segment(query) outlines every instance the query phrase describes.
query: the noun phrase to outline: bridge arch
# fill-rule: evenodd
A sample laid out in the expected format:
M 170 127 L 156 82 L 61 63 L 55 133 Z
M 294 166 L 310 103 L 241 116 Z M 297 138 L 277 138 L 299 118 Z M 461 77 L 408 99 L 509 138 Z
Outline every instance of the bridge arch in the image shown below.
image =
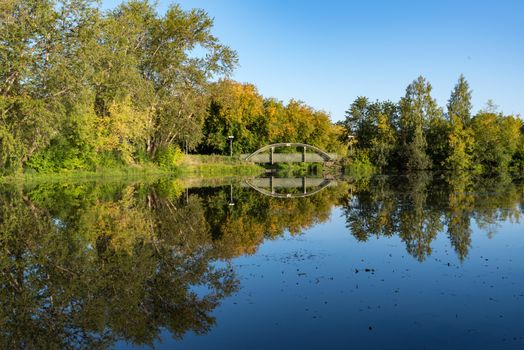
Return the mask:
M 253 183 L 249 180 L 244 181 L 250 187 L 260 193 L 267 196 L 277 198 L 301 198 L 310 196 L 314 195 L 328 187 L 335 182 L 327 178 L 322 181 L 318 187 L 309 193 L 304 186 L 302 193 L 280 193 L 276 192 L 271 189 L 269 190 L 258 186 Z
M 325 161 L 332 161 L 336 159 L 333 156 L 319 148 L 315 146 L 303 143 L 275 143 L 262 147 L 254 152 L 246 156 L 244 160 L 248 161 L 257 155 L 262 153 L 266 151 L 271 151 L 276 148 L 291 147 L 303 147 L 304 151 L 308 149 L 318 154 Z

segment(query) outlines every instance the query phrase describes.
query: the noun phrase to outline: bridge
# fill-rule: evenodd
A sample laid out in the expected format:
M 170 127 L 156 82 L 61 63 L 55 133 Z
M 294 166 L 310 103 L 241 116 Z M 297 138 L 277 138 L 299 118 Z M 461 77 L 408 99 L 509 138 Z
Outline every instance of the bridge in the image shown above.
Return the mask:
M 246 180 L 245 185 L 250 187 L 262 194 L 277 198 L 298 198 L 310 196 L 315 194 L 330 186 L 336 185 L 335 181 L 329 179 L 319 178 L 308 178 L 304 177 L 300 178 L 281 178 L 269 177 L 267 178 L 258 178 Z M 282 193 L 275 191 L 278 189 L 282 189 L 282 188 L 299 190 L 298 192 L 290 193 Z
M 336 160 L 339 156 L 335 153 L 328 153 L 317 147 L 308 144 L 300 143 L 277 143 L 275 144 L 267 145 L 250 154 L 244 154 L 240 156 L 243 160 L 255 163 L 268 163 L 272 164 L 277 163 L 322 163 Z M 290 147 L 300 148 L 302 152 L 296 153 L 275 153 L 275 149 L 284 148 L 288 148 Z

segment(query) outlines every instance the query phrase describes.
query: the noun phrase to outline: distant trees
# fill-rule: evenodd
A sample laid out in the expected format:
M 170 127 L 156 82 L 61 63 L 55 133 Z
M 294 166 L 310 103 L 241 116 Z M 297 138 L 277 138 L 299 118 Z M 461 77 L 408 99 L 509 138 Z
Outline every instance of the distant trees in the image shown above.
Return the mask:
M 337 140 L 342 129 L 332 123 L 327 113 L 315 110 L 299 101 L 292 100 L 287 104 L 272 98 L 266 99 L 261 96 L 253 84 L 244 84 L 225 79 L 213 84 L 211 88 L 210 101 L 208 112 L 204 122 L 203 133 L 204 137 L 199 149 L 203 153 L 224 153 L 228 146 L 225 141 L 229 135 L 234 136 L 234 151 L 240 153 L 248 153 L 270 143 L 285 142 L 301 142 L 315 145 L 329 151 L 341 151 L 343 145 Z
M 358 149 L 365 152 L 365 156 L 370 158 L 373 163 L 378 167 L 383 168 L 387 166 L 395 146 L 397 138 L 395 127 L 399 117 L 399 109 L 397 105 L 389 101 L 381 102 L 371 102 L 365 97 L 357 97 L 346 113 L 346 119 L 339 124 L 345 128 L 342 139 L 346 139 L 351 135 L 357 139 L 357 145 Z
M 406 92 L 397 105 L 390 102 L 371 102 L 365 97 L 357 97 L 346 113 L 346 119 L 340 123 L 344 128 L 344 135 L 354 135 L 356 139 L 357 158 L 364 153 L 375 166 L 411 170 L 445 169 L 450 170 L 471 170 L 487 172 L 522 169 L 522 148 L 524 137 L 521 118 L 513 116 L 505 116 L 497 111 L 491 102 L 488 109 L 472 116 L 471 91 L 465 77 L 461 75 L 450 96 L 445 114 L 431 95 L 432 86 L 424 77 L 417 78 L 406 88 Z
M 228 80 L 222 80 L 213 85 L 211 89 L 210 102 L 207 116 L 204 122 L 203 133 L 204 137 L 201 146 L 201 151 L 208 153 L 225 153 L 228 145 L 225 141 L 229 135 L 235 136 L 234 143 L 235 150 L 256 150 L 260 144 L 266 143 L 268 138 L 268 119 L 265 113 L 264 106 L 264 99 L 258 92 L 255 86 L 251 84 L 243 84 Z
M 119 166 L 151 161 L 161 164 L 175 164 L 183 148 L 193 152 L 227 153 L 227 136 L 234 136 L 233 153 L 249 153 L 268 143 L 281 142 L 305 142 L 333 152 L 345 153 L 350 143 L 355 145 L 355 159 L 361 159 L 382 169 L 397 168 L 408 170 L 441 169 L 491 171 L 506 169 L 523 169 L 524 145 L 521 119 L 515 116 L 504 116 L 492 105 L 473 116 L 469 83 L 461 75 L 451 94 L 445 114 L 432 96 L 432 85 L 422 76 L 410 83 L 399 103 L 374 101 L 361 96 L 351 104 L 343 121 L 334 126 L 328 114 L 294 99 L 286 103 L 275 99 L 263 97 L 252 84 L 243 84 L 228 79 L 237 63 L 236 53 L 213 36 L 213 20 L 202 10 L 185 10 L 174 4 L 161 16 L 148 0 L 130 0 L 109 11 L 102 11 L 97 0 L 5 0 L 0 5 L 0 173 L 5 174 L 27 169 L 44 172 Z
M 484 170 L 495 169 L 507 169 L 511 163 L 523 136 L 521 132 L 522 121 L 514 116 L 504 116 L 500 114 L 485 112 L 481 112 L 473 118 L 472 125 L 473 133 L 475 141 L 473 152 L 474 163 Z
M 234 135 L 234 152 L 250 152 L 270 141 L 303 141 L 332 150 L 341 149 L 336 137 L 340 129 L 332 124 L 327 114 L 313 109 L 298 101 L 292 101 L 286 105 L 279 101 L 263 98 L 252 84 L 241 84 L 227 79 L 237 63 L 237 54 L 212 34 L 213 21 L 205 11 L 194 9 L 186 11 L 177 5 L 171 5 L 163 15 L 158 14 L 153 4 L 145 0 L 129 0 L 109 11 L 102 11 L 97 0 L 7 0 L 0 3 L 0 168 L 2 173 L 11 173 L 26 168 L 42 171 L 58 171 L 62 169 L 92 169 L 152 161 L 167 164 L 173 163 L 165 155 L 176 155 L 178 148 L 222 154 L 227 146 L 227 136 Z

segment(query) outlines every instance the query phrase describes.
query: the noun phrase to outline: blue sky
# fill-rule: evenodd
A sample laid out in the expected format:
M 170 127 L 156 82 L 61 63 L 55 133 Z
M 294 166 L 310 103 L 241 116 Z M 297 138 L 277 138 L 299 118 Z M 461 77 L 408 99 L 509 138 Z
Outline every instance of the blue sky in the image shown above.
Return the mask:
M 215 19 L 214 33 L 223 42 L 239 52 L 240 65 L 232 77 L 238 81 L 254 83 L 262 94 L 286 101 L 292 98 L 299 99 L 316 108 L 329 112 L 335 121 L 343 118 L 345 110 L 356 97 L 362 95 L 373 99 L 397 101 L 404 93 L 406 86 L 419 75 L 425 76 L 433 86 L 433 95 L 441 106 L 445 106 L 451 90 L 461 72 L 467 78 L 473 91 L 474 112 L 483 107 L 488 99 L 492 99 L 506 113 L 524 114 L 524 1 L 443 0 L 435 1 L 372 1 L 244 0 L 178 0 L 184 9 L 203 8 Z M 158 9 L 161 14 L 173 1 L 159 0 Z M 105 8 L 114 7 L 120 0 L 102 0 Z

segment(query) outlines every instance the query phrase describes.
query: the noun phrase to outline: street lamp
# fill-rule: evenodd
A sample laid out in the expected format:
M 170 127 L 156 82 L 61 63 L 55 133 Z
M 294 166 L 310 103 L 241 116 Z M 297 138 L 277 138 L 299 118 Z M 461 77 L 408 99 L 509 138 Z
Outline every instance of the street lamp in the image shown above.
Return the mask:
M 233 150 L 232 149 L 232 144 L 234 137 L 235 136 L 232 135 L 228 136 L 230 152 L 230 157 L 232 157 Z
M 356 137 L 353 135 L 348 135 L 348 137 L 350 148 L 350 155 L 354 154 L 353 153 L 352 147 L 353 143 L 353 139 Z

